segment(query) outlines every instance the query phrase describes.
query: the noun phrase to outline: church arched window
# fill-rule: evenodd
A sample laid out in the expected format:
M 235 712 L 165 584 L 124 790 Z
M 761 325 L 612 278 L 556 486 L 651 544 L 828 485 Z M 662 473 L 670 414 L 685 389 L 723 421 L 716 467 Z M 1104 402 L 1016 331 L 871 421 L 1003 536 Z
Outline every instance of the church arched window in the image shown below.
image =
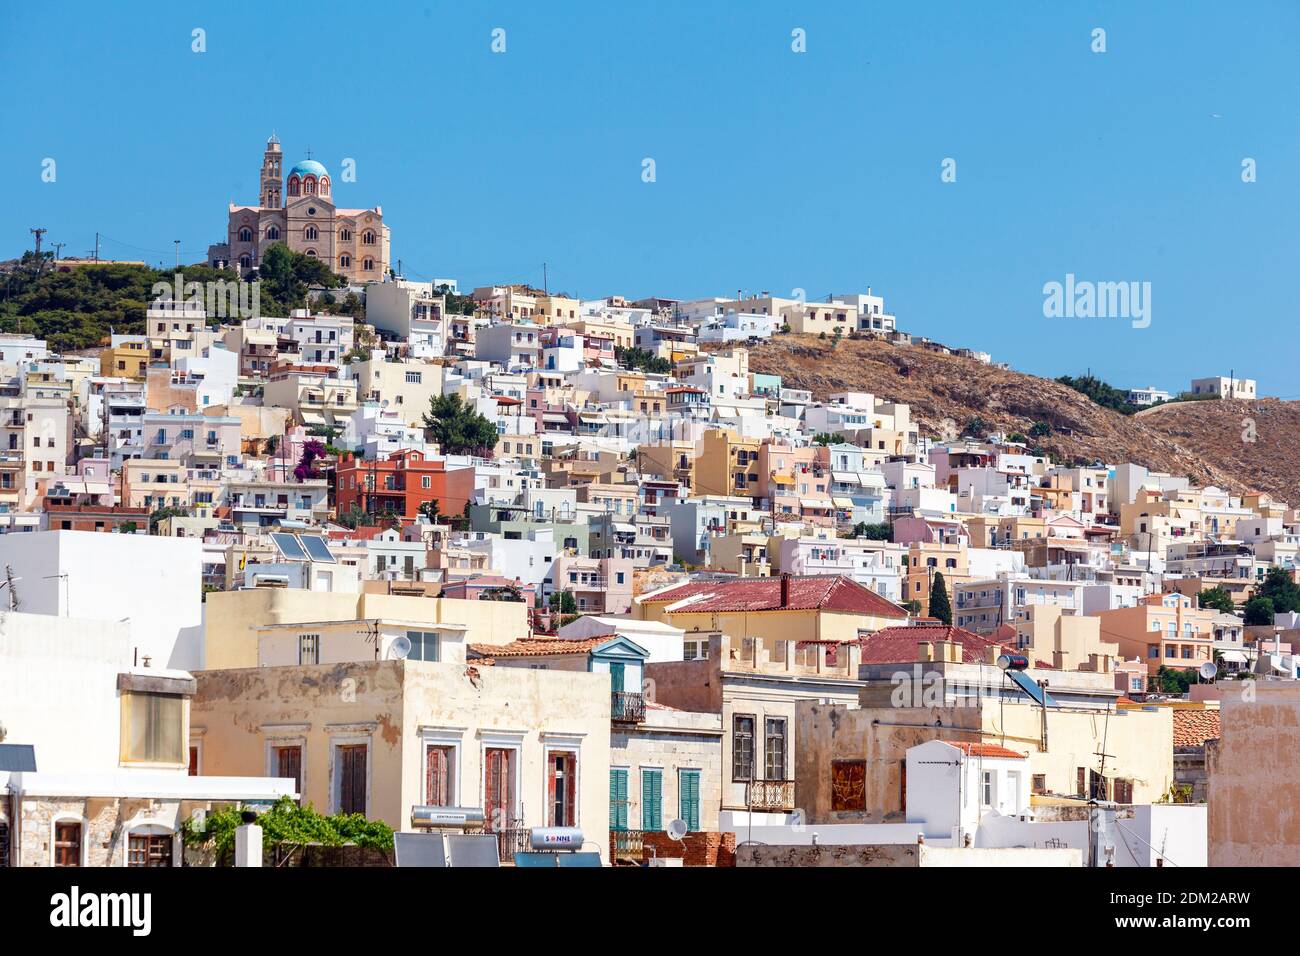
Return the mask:
M 252 230 L 247 227 L 241 227 L 238 233 L 238 240 L 241 242 L 248 242 L 252 241 Z
M 247 254 L 240 256 L 240 265 L 242 269 L 249 269 L 251 266 L 251 258 Z
M 351 260 L 350 256 L 346 254 L 342 254 L 339 259 L 339 263 L 342 268 L 349 268 L 351 265 Z
M 312 249 L 307 249 L 305 253 L 308 257 L 316 258 L 317 256 L 316 250 Z
M 362 235 L 362 244 L 371 245 L 375 244 L 375 239 L 376 237 L 374 232 L 370 230 L 366 230 Z
M 290 177 L 288 185 L 289 196 L 296 196 L 300 195 L 300 180 L 298 176 L 295 175 Z
M 280 237 L 280 232 L 277 226 L 271 224 L 266 230 L 266 240 L 278 240 Z
M 352 234 L 349 228 L 344 227 L 339 230 L 338 239 L 342 242 L 349 242 L 352 238 Z
M 328 195 L 330 188 L 330 181 L 328 176 L 322 176 L 319 183 L 320 189 L 320 193 L 323 195 Z
M 363 261 L 363 270 L 369 271 L 374 269 L 374 260 L 370 258 L 364 258 Z
M 304 239 L 308 241 L 315 241 L 318 237 L 318 229 L 313 225 L 308 225 L 304 231 Z
M 312 176 L 306 176 L 303 181 L 304 195 L 312 195 L 316 193 L 316 179 Z

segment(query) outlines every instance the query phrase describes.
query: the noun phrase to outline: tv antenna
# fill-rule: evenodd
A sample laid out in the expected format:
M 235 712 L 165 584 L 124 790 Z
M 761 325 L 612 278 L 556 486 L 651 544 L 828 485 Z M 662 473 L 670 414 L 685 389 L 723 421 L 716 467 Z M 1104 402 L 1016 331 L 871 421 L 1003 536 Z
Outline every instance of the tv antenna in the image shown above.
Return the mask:
M 20 602 L 16 589 L 16 582 L 22 579 L 14 577 L 11 565 L 5 565 L 5 580 L 0 583 L 0 590 L 8 589 L 9 611 L 17 611 L 20 606 Z

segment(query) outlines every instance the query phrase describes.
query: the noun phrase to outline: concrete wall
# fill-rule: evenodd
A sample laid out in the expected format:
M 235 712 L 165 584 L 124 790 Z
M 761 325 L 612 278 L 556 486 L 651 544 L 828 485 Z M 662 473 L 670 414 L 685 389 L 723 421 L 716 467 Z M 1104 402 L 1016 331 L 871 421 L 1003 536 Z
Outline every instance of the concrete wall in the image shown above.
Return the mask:
M 197 539 L 71 531 L 52 531 L 0 536 L 0 572 L 8 565 L 16 578 L 21 612 L 99 621 L 124 622 L 129 626 L 132 651 L 151 658 L 153 667 L 190 670 L 203 666 L 202 625 L 202 542 Z M 0 606 L 7 606 L 7 596 Z
M 662 769 L 662 788 L 663 827 L 680 816 L 680 770 L 700 770 L 699 828 L 704 831 L 717 831 L 722 794 L 722 729 L 720 715 L 669 711 L 651 706 L 647 710 L 647 722 L 633 729 L 616 726 L 611 735 L 610 767 L 628 769 L 628 800 L 627 823 L 629 829 L 642 829 L 641 769 L 646 768 Z
M 763 867 L 1082 867 L 1082 853 L 1075 849 L 1043 849 L 1023 848 L 1001 849 L 946 848 L 914 844 L 907 845 L 787 846 L 740 845 L 737 849 L 737 865 Z
M 1222 738 L 1207 745 L 1209 854 L 1209 866 L 1300 866 L 1300 743 L 1300 684 L 1248 681 L 1241 694 L 1225 695 L 1221 702 Z

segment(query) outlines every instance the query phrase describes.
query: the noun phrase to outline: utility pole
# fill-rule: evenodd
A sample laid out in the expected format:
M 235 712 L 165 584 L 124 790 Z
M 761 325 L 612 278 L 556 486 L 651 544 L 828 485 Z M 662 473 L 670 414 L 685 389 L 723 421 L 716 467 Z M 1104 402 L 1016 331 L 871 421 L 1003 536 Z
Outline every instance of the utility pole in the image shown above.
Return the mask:
M 58 243 L 52 243 L 55 249 L 55 259 L 56 263 L 60 258 L 61 254 L 61 248 L 68 244 L 64 242 L 60 242 Z
M 180 266 L 180 240 L 174 240 L 175 248 L 175 255 L 176 269 L 179 270 Z
M 93 258 L 95 262 L 99 262 L 100 233 L 96 232 L 95 235 L 95 242 Z
M 544 286 L 544 292 L 549 296 L 548 279 L 548 266 L 546 262 L 541 265 L 543 266 Z
M 48 230 L 42 227 L 29 229 L 29 231 L 35 236 L 35 246 L 36 266 L 37 276 L 41 273 L 43 265 L 41 250 L 42 237 Z

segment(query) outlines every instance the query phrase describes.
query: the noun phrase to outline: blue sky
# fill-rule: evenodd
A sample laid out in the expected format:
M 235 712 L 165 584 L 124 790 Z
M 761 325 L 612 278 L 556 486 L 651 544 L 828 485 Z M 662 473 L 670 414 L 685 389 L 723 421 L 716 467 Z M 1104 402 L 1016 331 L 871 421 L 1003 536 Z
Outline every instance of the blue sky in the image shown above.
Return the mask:
M 5 97 L 0 173 L 0 258 L 30 247 L 29 226 L 42 225 L 66 253 L 86 254 L 100 230 L 103 256 L 173 262 L 173 239 L 192 262 L 224 234 L 225 203 L 255 201 L 261 148 L 274 129 L 292 163 L 308 150 L 336 174 L 344 157 L 356 160 L 357 182 L 335 184 L 340 206 L 382 205 L 408 277 L 454 276 L 464 286 L 514 280 L 539 284 L 547 261 L 551 288 L 591 297 L 613 294 L 689 297 L 803 288 L 811 298 L 874 287 L 908 332 L 985 350 L 1023 370 L 1052 376 L 1091 370 L 1117 385 L 1183 388 L 1190 377 L 1229 373 L 1259 379 L 1261 393 L 1296 397 L 1292 276 L 1299 256 L 1300 114 L 1297 110 L 1300 3 L 1245 3 L 589 3 L 372 3 L 105 4 L 61 1 L 54 9 L 7 3 L 0 12 L 0 84 Z M 1070 273 L 1083 280 L 1151 282 L 1151 326 L 1136 330 L 1127 319 L 1043 318 L 1043 284 Z M 41 182 L 43 158 L 57 160 L 57 182 Z M 192 29 L 206 30 L 207 53 L 191 52 Z M 943 159 L 956 160 L 957 182 L 940 182 Z M 493 28 L 506 30 L 506 53 L 490 51 Z M 806 30 L 807 53 L 791 52 L 793 29 Z M 641 181 L 642 158 L 655 159 L 657 181 Z M 1257 161 L 1257 182 L 1241 182 L 1245 157 Z M 1095 27 L 1106 29 L 1106 53 L 1091 52 Z

